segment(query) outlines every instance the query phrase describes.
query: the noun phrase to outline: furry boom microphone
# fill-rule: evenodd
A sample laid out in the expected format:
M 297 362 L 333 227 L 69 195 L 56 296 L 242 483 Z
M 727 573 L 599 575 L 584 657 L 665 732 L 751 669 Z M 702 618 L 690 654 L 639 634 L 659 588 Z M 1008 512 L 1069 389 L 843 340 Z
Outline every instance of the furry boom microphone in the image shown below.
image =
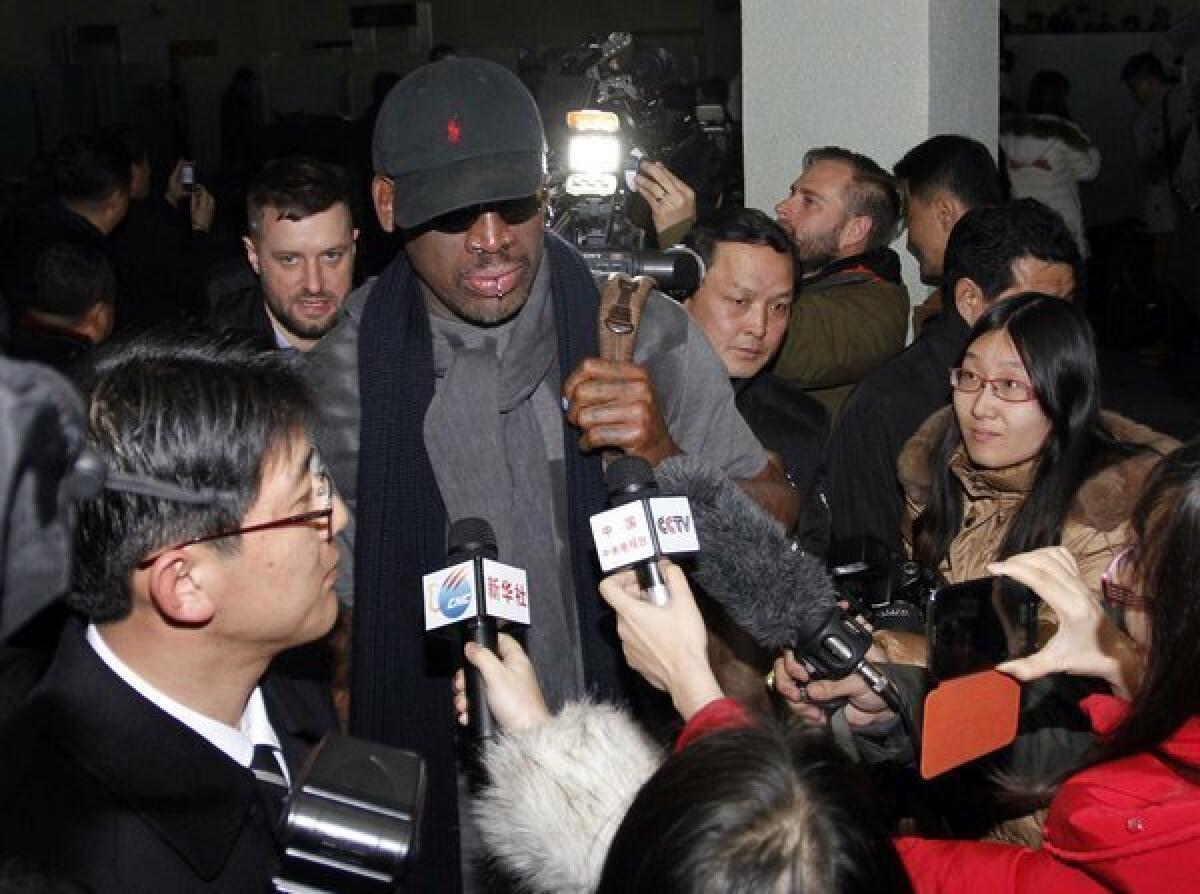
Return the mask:
M 821 560 L 803 551 L 774 519 L 768 516 L 739 488 L 718 471 L 693 457 L 679 456 L 663 461 L 654 472 L 662 493 L 685 495 L 689 500 L 701 544 L 692 577 L 727 612 L 732 620 L 761 645 L 774 651 L 791 648 L 821 675 L 836 680 L 856 671 L 880 694 L 888 687 L 888 681 L 863 657 L 871 643 L 870 632 L 848 616 L 838 604 L 835 590 Z

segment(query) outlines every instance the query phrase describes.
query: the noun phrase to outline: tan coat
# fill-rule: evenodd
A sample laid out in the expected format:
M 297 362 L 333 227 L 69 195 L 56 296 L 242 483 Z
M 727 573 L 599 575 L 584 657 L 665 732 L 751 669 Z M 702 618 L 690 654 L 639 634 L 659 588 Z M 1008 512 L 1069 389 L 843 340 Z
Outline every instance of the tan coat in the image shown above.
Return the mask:
M 1101 412 L 1102 422 L 1119 441 L 1152 447 L 1107 467 L 1083 483 L 1068 513 L 1061 543 L 1075 558 L 1081 574 L 1094 592 L 1099 593 L 1099 579 L 1114 555 L 1126 544 L 1131 511 L 1142 491 L 1145 478 L 1163 455 L 1180 446 L 1178 441 L 1113 413 Z M 992 561 L 1013 517 L 1024 501 L 1033 479 L 1034 461 L 1006 470 L 980 470 L 972 466 L 962 446 L 952 459 L 952 467 L 962 487 L 965 500 L 962 531 L 955 537 L 939 571 L 949 583 L 987 576 L 986 564 Z M 907 551 L 911 554 L 913 523 L 929 500 L 933 457 L 953 409 L 947 406 L 931 416 L 905 445 L 898 462 L 898 473 L 906 498 L 906 512 L 902 534 Z

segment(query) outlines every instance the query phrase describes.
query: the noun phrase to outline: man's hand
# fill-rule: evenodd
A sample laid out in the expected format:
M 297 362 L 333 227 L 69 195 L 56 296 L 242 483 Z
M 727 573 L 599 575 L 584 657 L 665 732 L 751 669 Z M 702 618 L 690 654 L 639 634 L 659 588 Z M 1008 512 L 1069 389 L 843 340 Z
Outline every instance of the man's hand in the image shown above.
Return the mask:
M 825 703 L 835 699 L 849 699 L 845 709 L 846 720 L 852 728 L 868 727 L 893 719 L 895 715 L 878 694 L 872 691 L 860 674 L 852 674 L 840 680 L 813 680 L 805 665 L 796 659 L 791 650 L 786 650 L 777 659 L 773 668 L 775 688 L 794 713 L 812 722 L 827 723 Z M 888 660 L 880 646 L 872 645 L 867 654 L 868 660 L 879 662 Z
M 641 165 L 635 177 L 636 190 L 648 203 L 661 248 L 670 247 L 663 244 L 664 235 L 680 227 L 684 233 L 696 219 L 696 207 L 694 191 L 660 162 L 645 160 Z
M 686 721 L 701 708 L 723 695 L 708 661 L 706 628 L 685 576 L 676 564 L 664 559 L 659 562 L 671 598 L 666 606 L 651 605 L 641 598 L 635 572 L 625 571 L 612 575 L 600 583 L 600 594 L 618 615 L 617 630 L 627 662 L 653 686 L 670 694 L 677 710 Z
M 190 214 L 191 226 L 193 230 L 208 233 L 211 227 L 215 211 L 215 202 L 210 192 L 200 184 L 196 184 L 191 194 L 190 207 Z
M 179 202 L 189 195 L 182 182 L 182 171 L 185 164 L 192 163 L 180 158 L 176 162 L 167 181 L 164 197 L 166 201 L 174 207 L 178 207 Z
M 650 377 L 644 367 L 631 363 L 617 363 L 596 358 L 587 358 L 568 377 L 563 388 L 568 421 L 582 430 L 581 445 L 584 449 L 617 448 L 628 454 L 641 457 L 654 466 L 663 460 L 682 452 L 672 439 L 661 413 Z
M 763 509 L 778 521 L 786 530 L 791 531 L 798 520 L 801 507 L 801 498 L 787 477 L 776 455 L 768 452 L 768 461 L 758 475 L 752 479 L 735 479 L 735 483 Z
M 550 717 L 532 664 L 516 640 L 508 634 L 500 633 L 497 642 L 498 655 L 475 643 L 468 643 L 465 648 L 465 655 L 468 661 L 479 670 L 484 680 L 488 705 L 498 725 L 507 733 L 536 728 L 546 722 Z M 463 670 L 458 670 L 453 681 L 455 710 L 459 723 L 465 727 L 468 723 L 468 707 Z

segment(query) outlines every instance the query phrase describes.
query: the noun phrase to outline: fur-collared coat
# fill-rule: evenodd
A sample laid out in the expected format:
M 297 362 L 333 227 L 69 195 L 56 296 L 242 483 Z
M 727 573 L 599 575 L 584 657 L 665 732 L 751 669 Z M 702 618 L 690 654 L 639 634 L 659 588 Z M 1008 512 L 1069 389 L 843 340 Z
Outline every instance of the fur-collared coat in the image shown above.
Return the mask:
M 614 835 L 641 785 L 652 775 L 666 757 L 629 714 L 612 704 L 572 701 L 546 723 L 534 729 L 501 735 L 483 752 L 489 783 L 474 801 L 472 810 L 488 855 L 528 891 L 579 894 L 593 890 Z
M 1178 441 L 1111 412 L 1101 412 L 1102 422 L 1119 441 L 1151 448 L 1109 465 L 1083 483 L 1068 513 L 1061 542 L 1077 561 L 1080 573 L 1094 592 L 1099 593 L 1099 578 L 1115 554 L 1126 545 L 1131 510 L 1141 494 L 1146 477 L 1163 456 L 1178 447 Z M 951 545 L 939 571 L 950 584 L 987 576 L 986 564 L 992 562 L 1013 518 L 1027 496 L 1033 479 L 1034 460 L 1010 469 L 990 470 L 975 468 L 960 445 L 950 464 L 961 485 L 964 499 L 963 526 Z M 902 534 L 907 550 L 911 554 L 914 523 L 929 500 L 935 454 L 954 408 L 947 406 L 933 414 L 907 443 L 898 460 L 898 475 L 906 496 L 906 514 Z

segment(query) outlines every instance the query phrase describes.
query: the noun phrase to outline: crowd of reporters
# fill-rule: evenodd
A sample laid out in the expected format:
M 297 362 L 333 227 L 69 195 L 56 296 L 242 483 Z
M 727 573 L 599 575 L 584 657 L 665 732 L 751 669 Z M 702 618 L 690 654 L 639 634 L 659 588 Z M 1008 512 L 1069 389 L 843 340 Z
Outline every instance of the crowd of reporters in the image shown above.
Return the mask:
M 320 733 L 335 728 L 420 751 L 430 765 L 430 820 L 412 878 L 413 890 L 483 890 L 486 884 L 549 891 L 1184 890 L 1200 864 L 1195 677 L 1200 629 L 1194 590 L 1200 551 L 1200 463 L 1196 449 L 1102 408 L 1097 342 L 1083 309 L 1085 244 L 1076 223 L 1033 198 L 1011 199 L 990 150 L 965 136 L 937 135 L 910 150 L 890 172 L 852 148 L 813 147 L 775 214 L 730 207 L 695 216 L 696 185 L 651 161 L 635 180 L 660 241 L 682 240 L 705 260 L 706 279 L 677 305 L 652 294 L 631 361 L 595 361 L 594 285 L 577 252 L 541 225 L 542 126 L 528 91 L 494 64 L 451 57 L 420 70 L 377 101 L 372 172 L 351 173 L 309 157 L 276 158 L 248 174 L 244 233 L 232 253 L 213 238 L 214 198 L 180 160 L 156 182 L 144 146 L 125 128 L 66 138 L 49 161 L 50 187 L 8 214 L 3 264 L 8 356 L 57 367 L 86 395 L 88 441 L 110 472 L 109 485 L 83 502 L 69 599 L 5 652 L 0 795 L 41 806 L 29 816 L 5 807 L 0 856 L 94 890 L 261 890 L 274 873 L 278 803 L 263 811 L 259 747 L 286 787 Z M 913 723 L 857 676 L 822 680 L 800 656 L 762 649 L 668 563 L 669 606 L 643 603 L 632 571 L 599 580 L 582 531 L 601 494 L 602 448 L 660 461 L 682 452 L 710 462 L 822 560 L 834 542 L 867 536 L 949 583 L 1004 574 L 1038 595 L 1038 651 L 1000 667 L 1023 684 L 1019 730 L 1011 747 L 930 783 L 917 779 Z M 501 531 L 501 559 L 519 556 L 551 593 L 522 642 L 503 634 L 496 653 L 426 640 L 395 591 L 419 600 L 421 575 L 443 557 L 445 523 L 483 507 Z M 925 636 L 879 624 L 869 654 L 911 707 L 930 689 Z M 466 713 L 463 661 L 480 670 L 501 735 L 484 745 L 450 738 L 451 715 Z M 355 270 L 361 184 L 369 181 L 386 259 L 377 278 Z M 904 348 L 910 306 L 892 241 L 904 226 L 923 279 L 935 288 Z M 467 84 L 493 91 L 448 119 L 438 102 Z M 480 760 L 483 788 L 468 791 L 463 768 Z

